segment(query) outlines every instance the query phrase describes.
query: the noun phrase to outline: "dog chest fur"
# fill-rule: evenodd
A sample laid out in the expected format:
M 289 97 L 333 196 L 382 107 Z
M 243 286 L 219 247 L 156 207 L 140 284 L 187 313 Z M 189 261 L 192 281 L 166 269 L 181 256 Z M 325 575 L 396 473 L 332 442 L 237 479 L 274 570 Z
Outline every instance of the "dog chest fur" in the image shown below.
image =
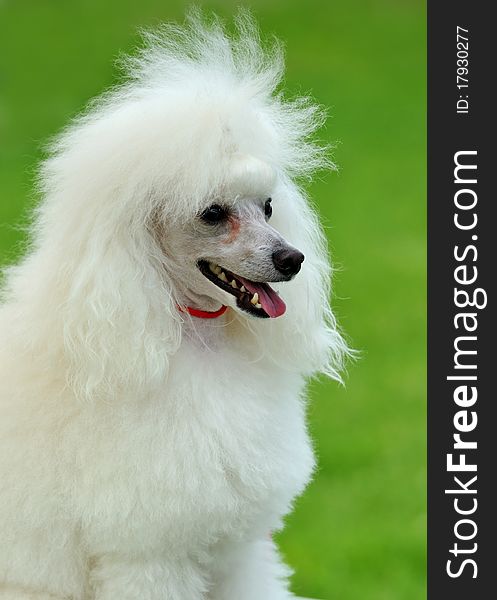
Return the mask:
M 291 501 L 305 486 L 312 470 L 313 460 L 305 427 L 302 401 L 296 390 L 303 388 L 294 375 L 286 374 L 286 384 L 281 373 L 273 373 L 255 364 L 250 365 L 236 357 L 198 348 L 184 347 L 173 362 L 170 377 L 161 395 L 107 408 L 99 420 L 94 414 L 86 422 L 86 442 L 83 447 L 74 440 L 75 460 L 80 466 L 80 491 L 75 502 L 82 503 L 75 512 L 84 516 L 89 543 L 99 552 L 115 550 L 120 546 L 161 547 L 186 548 L 190 545 L 207 544 L 223 536 L 237 536 L 251 528 L 263 514 L 267 532 L 279 525 L 280 518 L 289 510 Z M 278 377 L 278 388 L 274 384 L 274 376 Z
M 48 580 L 59 589 L 74 592 L 84 586 L 88 562 L 99 556 L 117 554 L 181 556 L 202 553 L 207 557 L 219 541 L 265 538 L 281 525 L 281 518 L 290 510 L 292 499 L 305 488 L 313 467 L 313 457 L 305 426 L 302 377 L 260 360 L 255 362 L 236 352 L 220 352 L 186 339 L 171 361 L 170 373 L 160 392 L 139 397 L 126 395 L 92 403 L 81 402 L 55 381 L 40 375 L 22 381 L 12 357 L 5 357 L 4 427 L 1 432 L 3 494 L 0 527 L 8 544 L 0 554 L 0 573 L 7 582 L 27 577 L 23 566 L 27 562 L 38 565 L 28 577 L 34 587 Z M 8 395 L 7 389 L 18 389 L 17 395 Z

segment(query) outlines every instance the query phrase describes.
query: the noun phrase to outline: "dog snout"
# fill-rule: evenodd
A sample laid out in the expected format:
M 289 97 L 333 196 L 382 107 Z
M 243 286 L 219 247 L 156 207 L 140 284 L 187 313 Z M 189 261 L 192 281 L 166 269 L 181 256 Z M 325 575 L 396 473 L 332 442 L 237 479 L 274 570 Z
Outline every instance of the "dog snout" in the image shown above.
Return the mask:
M 291 248 L 281 248 L 273 252 L 272 257 L 273 263 L 275 267 L 280 273 L 286 277 L 291 277 L 295 275 L 300 271 L 302 262 L 304 261 L 304 255 L 298 250 Z

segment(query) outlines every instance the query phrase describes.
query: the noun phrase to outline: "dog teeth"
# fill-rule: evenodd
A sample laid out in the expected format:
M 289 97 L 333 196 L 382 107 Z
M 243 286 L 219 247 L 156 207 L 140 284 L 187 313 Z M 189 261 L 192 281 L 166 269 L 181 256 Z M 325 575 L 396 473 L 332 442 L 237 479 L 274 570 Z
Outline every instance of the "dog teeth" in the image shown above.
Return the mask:
M 222 270 L 221 273 L 217 276 L 219 276 L 219 280 L 220 278 L 223 282 L 227 282 L 228 281 L 226 276 L 224 272 Z
M 255 306 L 257 309 L 261 309 L 262 307 L 262 305 L 260 303 L 256 303 L 258 304 L 255 304 Z
M 243 285 L 240 287 L 240 291 L 242 292 L 246 292 L 247 291 L 245 287 Z
M 259 299 L 258 293 L 256 292 L 253 296 L 250 301 L 254 306 L 258 303 Z
M 231 282 L 231 287 L 235 288 L 236 290 L 237 288 L 238 287 L 235 279 L 234 278 Z
M 209 263 L 209 268 L 211 272 L 219 276 L 222 271 L 221 267 L 213 263 Z

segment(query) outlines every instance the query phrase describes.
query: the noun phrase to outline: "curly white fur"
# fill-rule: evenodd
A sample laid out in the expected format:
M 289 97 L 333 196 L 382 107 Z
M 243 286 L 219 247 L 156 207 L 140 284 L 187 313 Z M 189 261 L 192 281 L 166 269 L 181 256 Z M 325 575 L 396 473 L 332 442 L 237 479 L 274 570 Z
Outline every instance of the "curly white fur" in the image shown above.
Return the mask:
M 42 199 L 34 219 L 31 248 L 23 260 L 5 272 L 4 299 L 0 312 L 0 599 L 146 600 L 288 600 L 287 574 L 270 537 L 310 478 L 314 462 L 305 424 L 305 378 L 320 371 L 337 378 L 345 348 L 328 305 L 330 269 L 322 233 L 314 214 L 293 178 L 309 174 L 324 163 L 323 152 L 308 137 L 321 122 L 321 114 L 306 98 L 287 102 L 276 90 L 282 75 L 282 53 L 278 44 L 264 52 L 251 19 L 242 14 L 238 21 L 239 36 L 231 40 L 216 20 L 209 24 L 193 13 L 186 27 L 166 26 L 147 38 L 146 48 L 126 63 L 127 81 L 98 100 L 55 141 L 39 175 Z M 154 222 L 175 233 L 196 216 L 208 198 L 227 191 L 227 173 L 234 155 L 254 156 L 274 172 L 272 227 L 307 256 L 300 275 L 279 287 L 289 307 L 285 316 L 275 319 L 252 319 L 232 307 L 221 319 L 201 321 L 178 311 L 180 285 L 154 230 Z

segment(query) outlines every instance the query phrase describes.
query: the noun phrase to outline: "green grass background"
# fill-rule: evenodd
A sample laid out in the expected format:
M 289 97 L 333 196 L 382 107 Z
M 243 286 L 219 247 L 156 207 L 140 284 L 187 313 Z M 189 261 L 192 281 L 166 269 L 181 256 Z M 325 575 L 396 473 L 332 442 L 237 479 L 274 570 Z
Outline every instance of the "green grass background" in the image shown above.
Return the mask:
M 286 43 L 288 71 L 286 85 L 294 93 L 310 93 L 330 109 L 330 119 L 321 137 L 338 144 L 334 154 L 341 171 L 321 177 L 310 186 L 326 227 L 334 260 L 341 267 L 335 278 L 335 309 L 352 345 L 363 353 L 359 361 L 349 366 L 345 388 L 322 380 L 311 385 L 310 425 L 321 464 L 315 480 L 296 507 L 279 539 L 283 554 L 296 571 L 292 586 L 297 594 L 330 600 L 416 600 L 425 597 L 425 139 L 425 5 L 420 0 L 284 0 L 237 2 L 208 1 L 202 4 L 228 18 L 239 4 L 251 6 L 265 33 L 275 33 Z M 91 98 L 117 79 L 113 62 L 119 51 L 131 49 L 138 42 L 136 28 L 182 17 L 187 3 L 180 0 L 0 0 L 0 262 L 12 261 L 22 248 L 23 231 L 19 228 L 32 201 L 32 177 L 44 141 L 62 127 Z

